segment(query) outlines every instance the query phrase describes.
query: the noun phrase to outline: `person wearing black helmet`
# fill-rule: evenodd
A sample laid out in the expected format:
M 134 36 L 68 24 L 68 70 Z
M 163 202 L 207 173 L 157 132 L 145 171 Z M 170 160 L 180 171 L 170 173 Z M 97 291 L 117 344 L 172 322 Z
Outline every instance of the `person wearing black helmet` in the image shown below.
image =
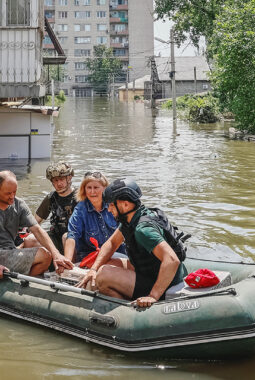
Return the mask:
M 114 297 L 133 300 L 139 307 L 149 307 L 156 301 L 164 299 L 166 290 L 171 286 L 181 282 L 184 276 L 184 268 L 177 255 L 167 241 L 165 230 L 158 223 L 154 223 L 155 212 L 141 204 L 141 199 L 142 194 L 141 190 L 134 180 L 127 178 L 114 180 L 105 190 L 103 195 L 104 201 L 109 204 L 109 210 L 120 224 L 118 228 L 102 247 L 101 251 L 91 269 L 78 286 L 85 287 L 90 280 L 93 287 L 98 289 L 101 293 Z M 114 259 L 111 260 L 111 266 L 106 264 L 110 259 L 113 254 L 125 239 L 127 249 L 128 259 L 121 259 L 121 266 L 118 258 L 114 264 Z
M 40 224 L 50 216 L 50 229 L 48 233 L 57 249 L 63 254 L 64 250 L 63 244 L 64 238 L 67 232 L 68 221 L 77 203 L 75 195 L 76 191 L 72 186 L 72 178 L 74 174 L 73 168 L 66 161 L 58 161 L 60 162 L 50 164 L 46 170 L 46 178 L 51 181 L 51 182 L 55 190 L 46 195 L 37 209 L 35 215 L 36 221 Z M 28 237 L 24 239 L 24 248 L 40 245 L 31 233 Z

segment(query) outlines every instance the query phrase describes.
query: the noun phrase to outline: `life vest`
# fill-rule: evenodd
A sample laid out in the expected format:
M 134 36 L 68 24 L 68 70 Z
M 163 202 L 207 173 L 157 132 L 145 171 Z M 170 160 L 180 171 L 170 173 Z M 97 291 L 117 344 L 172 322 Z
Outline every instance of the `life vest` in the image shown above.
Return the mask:
M 65 206 L 61 205 L 58 201 L 54 190 L 50 195 L 50 205 L 51 215 L 50 220 L 51 226 L 50 230 L 56 234 L 62 236 L 66 231 L 67 233 L 68 225 L 68 221 L 70 217 L 72 214 L 73 210 L 77 203 L 75 199 L 74 194 L 70 201 L 70 204 Z
M 160 228 L 163 229 L 163 236 L 165 240 L 171 247 L 174 251 L 181 262 L 185 260 L 187 247 L 184 246 L 183 242 L 188 239 L 191 235 L 184 235 L 184 232 L 178 233 L 178 228 L 170 224 L 164 212 L 157 208 L 147 208 L 154 213 L 147 214 L 145 207 L 141 206 L 143 209 L 140 218 L 137 219 L 136 223 L 131 226 L 128 224 L 123 224 L 121 227 L 121 231 L 125 239 L 128 254 L 130 261 L 137 271 L 147 276 L 151 276 L 156 279 L 160 268 L 161 262 L 153 253 L 146 252 L 145 250 L 140 250 L 138 245 L 136 242 L 134 234 L 137 226 L 141 223 L 146 226 L 153 226 L 162 234 Z

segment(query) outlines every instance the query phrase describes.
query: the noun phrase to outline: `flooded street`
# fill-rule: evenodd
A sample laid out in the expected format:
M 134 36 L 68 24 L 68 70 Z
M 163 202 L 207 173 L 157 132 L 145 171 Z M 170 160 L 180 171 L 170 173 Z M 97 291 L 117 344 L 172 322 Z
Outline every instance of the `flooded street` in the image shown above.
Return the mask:
M 200 256 L 206 258 L 234 261 L 242 257 L 246 260 L 255 260 L 255 228 L 254 215 L 255 195 L 254 188 L 255 166 L 255 144 L 241 141 L 232 141 L 224 138 L 224 129 L 229 125 L 221 123 L 208 125 L 192 124 L 178 120 L 177 127 L 173 128 L 170 111 L 148 109 L 141 103 L 121 103 L 102 98 L 94 99 L 77 99 L 67 99 L 57 120 L 53 135 L 51 160 L 56 161 L 62 159 L 66 160 L 73 166 L 75 173 L 74 184 L 78 186 L 85 172 L 92 169 L 101 171 L 111 180 L 124 176 L 133 176 L 143 190 L 143 202 L 148 206 L 159 206 L 167 213 L 169 220 L 183 231 L 192 235 L 188 245 L 189 256 Z M 228 362 L 199 362 L 151 361 L 121 354 L 51 331 L 16 321 L 0 318 L 1 336 L 0 349 L 1 379 L 106 379 L 130 379 L 136 377 L 140 380 L 163 379 L 254 379 L 255 360 Z M 23 160 L 0 160 L 0 168 L 13 170 L 17 174 L 19 182 L 18 196 L 23 197 L 34 212 L 43 196 L 51 190 L 51 185 L 45 178 L 45 170 L 50 160 L 44 160 L 33 160 L 29 163 Z

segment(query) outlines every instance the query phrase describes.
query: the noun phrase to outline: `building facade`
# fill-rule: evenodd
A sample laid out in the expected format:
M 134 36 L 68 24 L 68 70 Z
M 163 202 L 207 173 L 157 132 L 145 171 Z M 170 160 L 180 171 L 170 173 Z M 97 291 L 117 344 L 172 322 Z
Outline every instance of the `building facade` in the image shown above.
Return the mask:
M 41 97 L 45 95 L 45 86 L 43 82 L 43 52 L 42 47 L 44 27 L 43 0 L 0 0 L 0 10 L 1 14 L 0 23 L 0 99 L 32 97 L 31 98 Z
M 115 78 L 115 82 L 125 82 L 135 79 L 151 71 L 147 65 L 148 57 L 154 55 L 153 14 L 153 0 L 44 0 L 45 10 L 45 14 L 54 30 L 64 50 L 67 60 L 64 68 L 63 81 L 60 87 L 65 91 L 66 95 L 80 97 L 93 96 L 93 90 L 88 80 L 88 72 L 86 68 L 86 59 L 93 59 L 93 46 L 103 44 L 107 47 L 111 47 L 113 51 L 113 56 L 119 58 L 122 62 L 123 73 L 119 78 Z M 54 55 L 53 45 L 46 35 L 44 42 L 45 55 Z

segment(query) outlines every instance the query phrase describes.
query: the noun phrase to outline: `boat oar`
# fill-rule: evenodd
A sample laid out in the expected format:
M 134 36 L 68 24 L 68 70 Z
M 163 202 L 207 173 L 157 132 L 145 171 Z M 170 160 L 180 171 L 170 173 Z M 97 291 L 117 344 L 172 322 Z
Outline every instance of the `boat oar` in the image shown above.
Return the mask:
M 98 292 L 86 290 L 81 288 L 77 288 L 73 286 L 51 281 L 50 281 L 40 278 L 30 276 L 21 274 L 20 273 L 4 271 L 3 274 L 5 278 L 13 278 L 25 282 L 28 286 L 29 282 L 47 286 L 53 289 L 63 291 L 68 291 L 84 295 L 88 295 L 94 297 L 97 293 Z

